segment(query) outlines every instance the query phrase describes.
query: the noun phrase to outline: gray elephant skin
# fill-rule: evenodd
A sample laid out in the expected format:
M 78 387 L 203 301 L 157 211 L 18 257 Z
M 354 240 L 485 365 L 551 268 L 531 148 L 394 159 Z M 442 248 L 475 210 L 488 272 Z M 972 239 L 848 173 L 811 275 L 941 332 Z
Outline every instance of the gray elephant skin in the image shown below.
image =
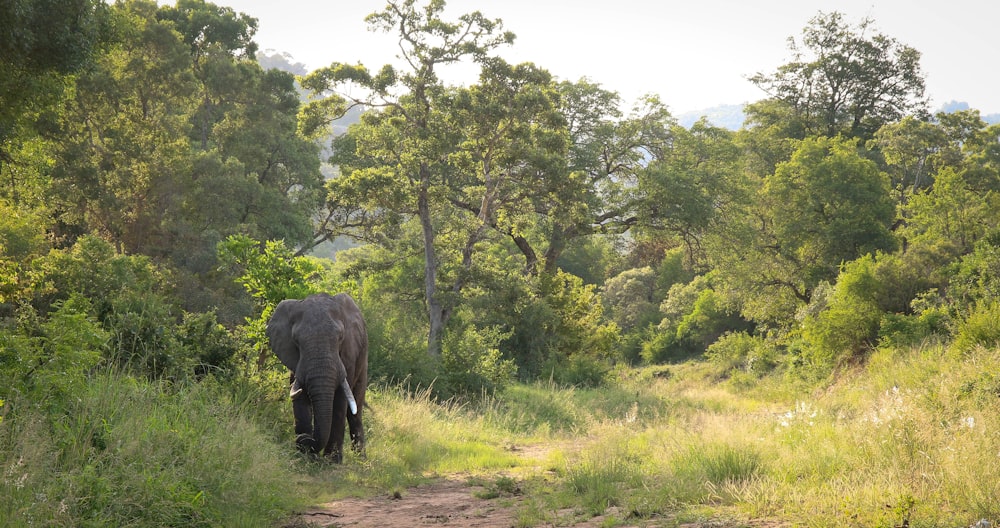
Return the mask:
M 279 302 L 268 322 L 266 332 L 272 351 L 293 374 L 292 396 L 297 442 L 301 448 L 323 454 L 339 464 L 342 460 L 346 421 L 349 426 L 353 450 L 363 454 L 365 441 L 362 419 L 367 383 L 368 355 L 368 336 L 361 311 L 350 296 L 342 293 L 335 296 L 320 293 L 301 300 L 289 299 Z

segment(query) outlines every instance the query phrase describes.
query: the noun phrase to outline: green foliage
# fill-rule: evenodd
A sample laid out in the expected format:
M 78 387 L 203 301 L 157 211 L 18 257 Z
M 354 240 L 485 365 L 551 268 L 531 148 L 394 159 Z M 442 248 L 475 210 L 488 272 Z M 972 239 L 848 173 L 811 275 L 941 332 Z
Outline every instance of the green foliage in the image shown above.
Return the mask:
M 734 376 L 740 373 L 746 373 L 755 378 L 759 378 L 773 371 L 778 365 L 780 360 L 778 351 L 773 343 L 760 336 L 750 334 L 743 332 L 731 332 L 722 336 L 708 347 L 705 354 L 706 359 L 716 367 L 722 377 Z
M 29 307 L 21 307 L 18 326 L 0 334 L 0 341 L 3 345 L 0 355 L 0 377 L 9 396 L 20 395 L 31 401 L 59 410 L 74 401 L 76 396 L 86 385 L 87 376 L 99 364 L 108 341 L 107 334 L 93 316 L 90 303 L 86 298 L 77 294 L 56 303 L 52 312 L 41 318 Z
M 611 318 L 623 332 L 629 332 L 636 328 L 642 328 L 651 323 L 659 322 L 660 316 L 656 293 L 657 277 L 653 269 L 649 267 L 627 269 L 604 283 L 603 300 Z
M 194 358 L 194 373 L 199 376 L 209 374 L 222 378 L 234 374 L 236 365 L 235 360 L 241 347 L 237 338 L 218 322 L 215 312 L 204 313 L 184 313 L 183 319 L 177 329 L 179 345 L 184 349 L 184 355 Z
M 31 259 L 43 253 L 47 246 L 44 236 L 44 230 L 40 215 L 24 210 L 8 206 L 0 200 L 0 314 L 12 308 L 12 305 L 28 296 L 29 292 L 24 291 L 29 287 L 25 271 Z
M 119 255 L 108 242 L 96 237 L 81 237 L 69 250 L 55 250 L 33 261 L 29 278 L 34 288 L 32 301 L 39 311 L 46 311 L 75 296 L 86 300 L 88 313 L 96 319 L 107 336 L 107 343 L 101 347 L 104 357 L 113 363 L 153 377 L 190 375 L 198 352 L 184 349 L 178 338 L 177 326 L 182 322 L 175 298 L 170 295 L 170 274 L 168 270 L 155 266 L 147 257 Z
M 904 233 L 916 243 L 921 243 L 930 246 L 953 247 L 953 255 L 965 253 L 973 249 L 977 241 L 995 225 L 995 198 L 992 193 L 982 193 L 973 188 L 962 173 L 950 167 L 946 167 L 937 172 L 933 188 L 914 195 L 904 209 L 909 219 Z
M 686 359 L 702 353 L 717 339 L 728 331 L 747 329 L 749 325 L 729 306 L 728 301 L 712 287 L 712 278 L 707 276 L 699 276 L 689 283 L 673 285 L 660 307 L 663 319 L 642 345 L 641 356 L 648 365 Z
M 316 291 L 309 281 L 322 269 L 315 262 L 305 257 L 298 257 L 281 241 L 258 242 L 247 236 L 234 235 L 218 245 L 219 258 L 223 265 L 237 269 L 239 274 L 237 279 L 252 296 L 257 299 L 260 307 L 274 307 L 283 299 L 301 299 Z
M 808 308 L 802 323 L 802 335 L 809 344 L 806 358 L 819 368 L 828 368 L 847 360 L 856 358 L 875 345 L 883 312 L 878 307 L 878 299 L 881 288 L 876 276 L 874 257 L 868 255 L 844 265 L 834 288 L 817 289 L 813 302 Z
M 541 376 L 547 375 L 550 380 L 562 386 L 583 387 L 602 387 L 608 381 L 611 370 L 606 361 L 586 355 L 575 355 L 568 357 L 552 357 L 542 365 Z
M 443 344 L 441 360 L 442 378 L 435 386 L 438 395 L 448 397 L 452 395 L 471 395 L 476 396 L 501 390 L 516 379 L 517 369 L 515 362 L 511 359 L 504 359 L 497 347 L 504 337 L 495 329 L 478 330 L 469 325 L 448 333 Z
M 965 351 L 975 346 L 980 346 L 990 348 L 1000 347 L 1000 301 L 993 300 L 989 302 L 977 305 L 958 326 L 953 345 L 956 350 Z
M 953 267 L 948 287 L 948 295 L 957 306 L 972 306 L 978 303 L 989 303 L 1000 299 L 1000 233 L 994 232 L 976 242 L 974 251 L 959 258 Z
M 877 250 L 893 249 L 895 242 L 888 228 L 894 217 L 894 209 L 888 193 L 888 179 L 874 163 L 860 156 L 856 142 L 840 139 L 829 139 L 820 137 L 803 140 L 790 160 L 778 166 L 773 176 L 766 179 L 762 197 L 773 210 L 774 234 L 790 260 L 803 263 L 799 279 L 807 290 L 822 280 L 832 278 L 838 264 Z
M 772 75 L 758 73 L 749 79 L 772 97 L 764 102 L 779 104 L 787 113 L 776 116 L 800 131 L 799 139 L 809 134 L 820 134 L 830 137 L 840 134 L 867 139 L 884 124 L 893 122 L 910 113 L 920 114 L 926 104 L 923 98 L 924 82 L 919 62 L 920 52 L 890 37 L 873 31 L 874 21 L 865 18 L 853 27 L 847 24 L 842 13 L 836 12 L 825 13 L 821 12 L 802 30 L 801 42 L 791 37 L 788 42 L 794 60 L 781 66 Z M 760 121 L 765 125 L 771 125 L 770 115 L 752 107 L 749 112 L 751 121 Z
M 578 240 L 570 244 L 557 260 L 557 268 L 582 278 L 585 284 L 591 284 L 600 285 L 604 283 L 610 271 L 614 268 L 620 257 L 617 252 L 613 242 L 609 237 L 594 236 Z

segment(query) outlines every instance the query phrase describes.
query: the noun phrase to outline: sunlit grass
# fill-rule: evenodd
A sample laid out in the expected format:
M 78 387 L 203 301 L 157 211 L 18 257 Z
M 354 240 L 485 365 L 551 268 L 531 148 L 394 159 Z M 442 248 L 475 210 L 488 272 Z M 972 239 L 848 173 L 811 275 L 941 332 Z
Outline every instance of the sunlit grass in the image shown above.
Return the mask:
M 30 401 L 20 401 L 15 416 L 5 421 L 0 434 L 0 458 L 3 462 L 4 479 L 0 483 L 0 515 L 9 526 L 34 525 L 87 526 L 271 526 L 305 503 L 290 482 L 295 479 L 288 452 L 267 439 L 248 410 L 220 403 L 226 399 L 226 389 L 208 381 L 195 385 L 174 387 L 167 383 L 143 381 L 117 374 L 94 375 L 73 401 L 65 402 L 65 411 L 33 409 Z
M 366 411 L 367 457 L 348 454 L 343 465 L 318 462 L 293 452 L 287 400 L 269 398 L 250 385 L 208 383 L 184 387 L 97 376 L 66 419 L 54 425 L 7 416 L 0 429 L 5 478 L 1 486 L 0 515 L 40 524 L 127 523 L 154 516 L 168 525 L 205 525 L 223 517 L 237 525 L 264 525 L 299 506 L 344 496 L 395 493 L 436 478 L 458 476 L 480 484 L 482 496 L 517 504 L 517 526 L 566 525 L 602 515 L 601 526 L 683 523 L 715 518 L 742 522 L 765 518 L 798 526 L 967 526 L 981 519 L 1000 519 L 1000 373 L 1000 351 L 976 347 L 958 353 L 938 345 L 903 351 L 875 351 L 866 365 L 839 373 L 834 382 L 804 390 L 781 387 L 782 380 L 762 380 L 762 388 L 735 387 L 706 376 L 704 366 L 692 363 L 654 370 L 621 371 L 615 385 L 594 389 L 560 387 L 549 383 L 515 385 L 504 392 L 462 402 L 436 402 L 429 393 L 374 387 Z

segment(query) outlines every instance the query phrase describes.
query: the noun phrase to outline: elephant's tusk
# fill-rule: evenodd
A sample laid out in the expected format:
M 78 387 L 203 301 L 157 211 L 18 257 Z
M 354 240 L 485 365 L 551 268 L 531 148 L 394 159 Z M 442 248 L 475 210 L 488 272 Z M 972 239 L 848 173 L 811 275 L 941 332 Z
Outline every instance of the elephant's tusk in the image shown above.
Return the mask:
M 352 415 L 357 415 L 358 411 L 357 404 L 349 384 L 345 377 L 341 383 L 341 389 L 343 390 L 348 402 Z

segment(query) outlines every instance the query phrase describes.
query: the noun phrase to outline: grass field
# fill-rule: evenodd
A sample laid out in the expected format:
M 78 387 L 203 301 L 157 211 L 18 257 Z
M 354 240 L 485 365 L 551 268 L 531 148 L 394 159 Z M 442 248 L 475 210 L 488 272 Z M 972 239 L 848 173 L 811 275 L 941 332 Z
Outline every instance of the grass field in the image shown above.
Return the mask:
M 707 362 L 617 372 L 617 382 L 598 389 L 564 388 L 545 383 L 513 386 L 501 393 L 466 402 L 436 402 L 426 393 L 413 394 L 396 388 L 373 388 L 369 397 L 367 458 L 348 456 L 344 466 L 315 463 L 291 450 L 291 426 L 284 394 L 250 384 L 206 382 L 182 387 L 113 375 L 96 375 L 60 420 L 45 421 L 54 410 L 20 401 L 4 403 L 9 412 L 0 425 L 0 515 L 9 526 L 279 526 L 293 511 L 340 497 L 390 494 L 442 476 L 476 479 L 491 494 L 519 491 L 516 503 L 518 526 L 567 525 L 602 514 L 604 526 L 725 519 L 741 522 L 764 519 L 793 526 L 958 527 L 1000 518 L 1000 376 L 1000 352 L 979 347 L 960 354 L 936 345 L 904 351 L 876 351 L 865 366 L 839 371 L 835 379 L 807 389 L 791 379 L 721 380 Z

